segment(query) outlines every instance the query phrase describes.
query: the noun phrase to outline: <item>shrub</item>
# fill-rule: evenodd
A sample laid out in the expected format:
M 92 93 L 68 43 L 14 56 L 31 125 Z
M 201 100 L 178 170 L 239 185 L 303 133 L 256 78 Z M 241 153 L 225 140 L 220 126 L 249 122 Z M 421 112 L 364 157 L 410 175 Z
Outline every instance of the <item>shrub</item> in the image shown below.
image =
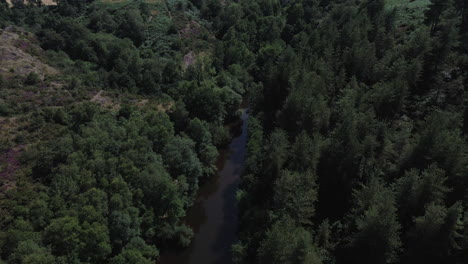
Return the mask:
M 40 82 L 40 79 L 37 73 L 33 72 L 30 72 L 27 77 L 25 81 L 25 84 L 28 85 L 34 85 Z
M 7 104 L 3 102 L 0 102 L 0 116 L 8 116 L 11 112 L 11 110 Z

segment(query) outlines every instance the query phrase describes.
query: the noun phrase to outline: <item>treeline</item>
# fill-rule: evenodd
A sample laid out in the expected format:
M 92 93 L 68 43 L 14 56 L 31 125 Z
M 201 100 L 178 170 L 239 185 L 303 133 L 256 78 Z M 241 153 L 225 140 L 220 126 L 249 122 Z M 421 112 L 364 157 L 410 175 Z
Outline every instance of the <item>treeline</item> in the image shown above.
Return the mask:
M 122 94 L 111 101 L 114 105 L 108 109 L 87 101 L 78 101 L 64 106 L 32 107 L 30 112 L 9 112 L 7 116 L 16 116 L 25 124 L 23 134 L 34 133 L 35 137 L 5 143 L 2 138 L 1 151 L 9 151 L 18 145 L 25 150 L 20 158 L 22 168 L 16 172 L 14 186 L 0 192 L 0 263 L 156 263 L 160 250 L 187 247 L 194 232 L 181 221 L 197 193 L 199 182 L 214 174 L 218 150 L 229 142 L 231 135 L 225 124 L 237 118 L 236 111 L 251 83 L 251 77 L 241 65 L 220 63 L 212 54 L 218 52 L 223 43 L 212 37 L 189 40 L 179 37 L 177 24 L 190 19 L 208 24 L 205 6 L 200 10 L 192 3 L 183 1 L 172 10 L 173 20 L 167 15 L 159 14 L 161 20 L 155 20 L 153 6 L 143 1 L 130 1 L 121 6 L 112 6 L 99 1 L 58 1 L 58 6 L 25 5 L 18 2 L 10 10 L 4 1 L 0 1 L 0 25 L 4 27 L 12 25 L 25 28 L 35 33 L 49 57 L 51 65 L 59 68 L 64 76 L 56 80 L 72 93 L 76 91 L 88 92 L 102 89 L 112 94 Z M 12 80 L 1 82 L 3 91 L 35 87 L 42 89 L 50 83 L 48 76 L 43 80 L 31 72 L 22 83 L 11 86 Z M 183 65 L 183 56 L 193 50 L 200 54 L 191 65 Z M 191 40 L 199 43 L 197 47 L 190 46 Z M 133 99 L 121 98 L 130 95 Z
M 249 0 L 228 4 L 216 18 L 218 35 L 224 42 L 225 63 L 235 62 L 243 64 L 260 84 L 249 93 L 252 115 L 249 120 L 246 170 L 238 196 L 241 212 L 240 241 L 233 246 L 234 263 L 464 263 L 468 258 L 468 179 L 466 145 L 467 118 L 465 93 L 467 62 L 466 1 L 431 1 L 424 14 L 424 21 L 401 21 L 402 10 L 388 9 L 384 0 L 348 1 L 303 1 Z

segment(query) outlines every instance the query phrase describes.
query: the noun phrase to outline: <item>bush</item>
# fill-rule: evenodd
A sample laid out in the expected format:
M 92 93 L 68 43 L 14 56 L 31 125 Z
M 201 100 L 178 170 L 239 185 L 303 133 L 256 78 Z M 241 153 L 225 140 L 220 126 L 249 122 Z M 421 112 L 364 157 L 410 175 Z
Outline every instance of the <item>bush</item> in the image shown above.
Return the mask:
M 7 116 L 11 113 L 11 109 L 9 107 L 6 103 L 0 102 L 0 116 Z
M 27 77 L 25 81 L 25 84 L 28 85 L 34 85 L 40 82 L 40 79 L 37 73 L 33 72 L 30 72 Z
M 230 134 L 229 129 L 223 126 L 213 125 L 210 127 L 210 131 L 212 135 L 212 140 L 214 145 L 218 147 L 224 147 L 228 145 L 230 141 L 231 137 Z
M 12 143 L 9 139 L 5 138 L 1 138 L 0 141 L 0 151 L 3 152 L 4 152 L 12 147 Z

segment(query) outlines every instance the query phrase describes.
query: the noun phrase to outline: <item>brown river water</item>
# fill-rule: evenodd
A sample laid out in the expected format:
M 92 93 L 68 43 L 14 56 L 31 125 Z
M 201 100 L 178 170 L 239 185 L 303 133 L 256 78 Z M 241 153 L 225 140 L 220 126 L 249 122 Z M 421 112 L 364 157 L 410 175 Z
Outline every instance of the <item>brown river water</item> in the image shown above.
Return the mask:
M 228 148 L 220 151 L 220 155 L 217 164 L 218 170 L 217 174 L 201 185 L 199 192 L 193 206 L 188 210 L 185 222 L 194 230 L 194 237 L 192 242 L 188 248 L 180 251 L 162 252 L 160 260 L 160 264 L 228 264 L 232 263 L 231 252 L 231 245 L 236 242 L 237 238 L 238 220 L 238 210 L 236 202 L 236 194 L 240 180 L 240 176 L 244 167 L 247 136 L 247 128 L 248 110 L 242 110 L 242 123 L 239 133 L 232 141 Z

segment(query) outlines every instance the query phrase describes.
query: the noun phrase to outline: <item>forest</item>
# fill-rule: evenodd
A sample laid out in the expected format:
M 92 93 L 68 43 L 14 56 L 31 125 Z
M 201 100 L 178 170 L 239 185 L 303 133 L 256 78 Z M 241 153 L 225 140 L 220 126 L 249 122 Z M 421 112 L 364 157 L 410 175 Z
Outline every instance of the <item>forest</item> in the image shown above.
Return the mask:
M 468 263 L 468 95 L 468 0 L 12 0 L 0 0 L 0 264 L 160 263 L 160 256 L 169 250 L 187 248 L 196 234 L 184 219 L 203 183 L 217 174 L 217 157 L 235 135 L 229 124 L 239 121 L 241 105 L 248 105 L 246 157 L 236 198 L 239 214 L 238 240 L 230 248 L 233 264 L 250 263 L 292 264 L 393 263 Z

